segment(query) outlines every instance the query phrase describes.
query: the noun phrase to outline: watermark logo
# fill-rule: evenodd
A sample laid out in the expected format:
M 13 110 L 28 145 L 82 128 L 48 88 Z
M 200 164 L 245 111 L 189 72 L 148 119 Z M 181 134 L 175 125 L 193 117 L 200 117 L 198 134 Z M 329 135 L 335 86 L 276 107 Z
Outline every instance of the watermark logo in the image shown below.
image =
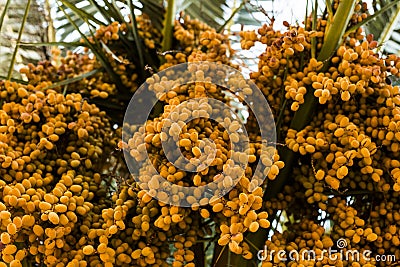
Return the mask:
M 263 261 L 272 261 L 277 258 L 280 261 L 322 261 L 327 258 L 327 259 L 332 261 L 343 260 L 347 261 L 358 262 L 363 261 L 368 262 L 372 261 L 372 250 L 364 250 L 360 251 L 356 249 L 349 249 L 348 246 L 347 239 L 341 238 L 336 241 L 336 248 L 330 247 L 326 249 L 316 251 L 316 250 L 301 249 L 300 251 L 294 250 L 289 251 L 283 250 L 268 250 L 266 245 L 263 250 L 259 250 L 257 254 L 258 260 Z M 395 255 L 375 255 L 374 257 L 375 261 L 396 262 L 396 258 Z
M 336 244 L 338 249 L 343 249 L 347 247 L 348 245 L 346 239 L 342 238 L 341 238 L 337 240 Z
M 259 130 L 260 155 L 270 160 L 259 160 L 251 177 L 247 177 L 251 182 L 249 188 L 250 192 L 262 184 L 269 171 L 267 162 L 271 163 L 275 148 L 275 125 L 272 113 L 262 92 L 254 83 L 245 78 L 241 72 L 231 67 L 217 63 L 207 62 L 195 62 L 176 65 L 153 75 L 134 94 L 125 113 L 123 129 L 124 155 L 129 169 L 140 188 L 152 197 L 167 204 L 184 207 L 196 205 L 206 205 L 229 192 L 245 174 L 249 159 L 251 141 L 246 129 L 244 122 L 233 103 L 242 104 L 253 114 Z M 199 134 L 201 120 L 214 123 L 225 130 L 229 138 L 229 153 L 225 154 L 226 158 L 222 162 L 218 158 L 223 151 L 215 138 L 207 137 L 207 134 Z M 216 165 L 222 165 L 221 171 L 204 185 L 194 186 L 183 186 L 191 183 L 190 177 Z M 167 178 L 159 170 L 160 164 L 165 164 L 166 160 L 181 173 L 182 184 Z M 196 132 L 192 138 L 182 138 L 182 133 Z M 158 144 L 156 148 L 149 143 L 150 138 L 155 138 L 152 142 Z M 192 149 L 190 157 L 181 151 Z M 209 136 L 212 129 L 208 128 Z

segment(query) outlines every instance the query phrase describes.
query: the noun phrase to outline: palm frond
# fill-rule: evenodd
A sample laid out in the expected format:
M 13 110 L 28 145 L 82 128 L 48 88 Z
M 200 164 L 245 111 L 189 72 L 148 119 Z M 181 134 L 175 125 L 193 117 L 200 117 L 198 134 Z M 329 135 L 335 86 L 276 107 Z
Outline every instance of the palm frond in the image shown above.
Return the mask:
M 387 8 L 387 10 L 375 18 L 374 18 L 373 22 L 366 24 L 366 32 L 369 34 L 373 34 L 375 38 L 383 47 L 385 52 L 390 53 L 399 53 L 400 47 L 400 38 L 396 33 L 400 33 L 400 4 L 395 0 L 385 0 L 375 1 L 372 2 L 372 12 L 377 13 Z M 390 9 L 386 7 L 391 6 Z
M 80 18 L 85 17 L 91 24 L 99 26 L 97 25 L 105 24 L 107 21 L 104 20 L 104 16 L 99 19 L 92 14 L 99 14 L 99 10 L 98 10 L 96 5 L 92 5 L 90 2 L 83 0 L 70 0 L 68 1 L 60 1 L 60 8 L 58 8 L 56 19 L 60 24 L 55 29 L 60 33 L 61 31 L 60 38 L 62 41 L 67 40 L 75 33 L 76 35 L 75 28 L 71 24 L 64 13 L 59 9 L 62 8 L 71 19 L 79 28 L 86 23 Z
M 16 45 L 13 52 L 8 70 L 7 79 L 10 79 L 12 75 L 14 67 L 16 60 L 17 55 L 19 46 L 19 44 L 21 41 L 22 35 L 29 12 L 30 7 L 31 3 L 31 0 L 28 0 L 26 7 L 25 7 L 21 23 L 20 27 L 18 31 L 18 36 L 16 41 Z
M 274 13 L 272 7 L 273 0 L 249 0 L 235 1 L 225 1 L 221 0 L 209 1 L 205 0 L 197 1 L 192 0 L 190 1 L 186 1 L 181 5 L 179 6 L 178 11 L 183 11 L 192 17 L 200 20 L 217 29 L 221 29 L 230 24 L 252 25 L 257 26 L 261 26 L 263 23 L 270 22 L 270 15 Z
M 399 54 L 400 50 L 400 25 L 397 25 L 393 32 L 392 33 L 391 38 L 387 41 L 386 41 L 384 49 L 387 53 Z
M 157 30 L 161 31 L 163 27 L 163 20 L 164 16 L 163 16 L 165 8 L 163 4 L 163 1 L 159 0 L 142 0 L 140 1 L 141 7 L 140 7 L 137 2 L 136 7 L 136 9 L 140 9 L 143 14 L 147 14 L 150 18 L 151 16 L 152 23 Z
M 234 21 L 238 24 L 244 25 L 248 25 L 259 26 L 265 23 L 270 23 L 272 18 L 276 12 L 281 12 L 281 10 L 274 10 L 274 0 L 259 0 L 257 1 L 245 1 L 245 5 L 239 12 Z
M 26 17 L 26 21 L 20 37 L 19 34 L 25 11 L 28 1 L 25 0 L 21 1 L 0 1 L 1 18 L 2 26 L 0 32 L 0 75 L 5 76 L 11 76 L 15 78 L 20 78 L 18 71 L 19 68 L 29 62 L 35 63 L 43 59 L 47 56 L 47 48 L 30 46 L 20 47 L 16 53 L 18 38 L 22 42 L 30 43 L 39 42 L 47 42 L 47 36 L 45 16 L 45 11 L 42 5 L 37 1 L 32 1 L 28 11 L 30 15 Z M 10 67 L 10 62 L 13 62 L 12 57 L 16 58 L 11 70 Z
M 215 0 L 211 1 L 205 0 L 196 0 L 194 1 L 188 1 L 187 5 L 181 6 L 185 9 L 180 8 L 176 11 L 183 11 L 187 14 L 192 18 L 196 18 L 206 23 L 211 27 L 218 28 L 223 25 L 230 11 L 230 7 L 227 2 L 229 1 L 221 0 Z
M 161 30 L 163 26 L 163 20 L 164 6 L 160 0 L 109 0 L 102 1 L 90 0 L 69 0 L 67 1 L 60 1 L 61 3 L 60 7 L 64 9 L 73 22 L 80 28 L 87 26 L 82 18 L 86 18 L 90 25 L 95 26 L 109 24 L 114 21 L 124 22 L 132 10 L 138 11 L 147 15 L 152 18 L 153 25 L 159 30 Z M 78 39 L 79 37 L 78 33 L 62 11 L 58 8 L 57 16 L 56 18 L 58 22 L 57 30 L 59 31 L 61 41 L 73 38 Z

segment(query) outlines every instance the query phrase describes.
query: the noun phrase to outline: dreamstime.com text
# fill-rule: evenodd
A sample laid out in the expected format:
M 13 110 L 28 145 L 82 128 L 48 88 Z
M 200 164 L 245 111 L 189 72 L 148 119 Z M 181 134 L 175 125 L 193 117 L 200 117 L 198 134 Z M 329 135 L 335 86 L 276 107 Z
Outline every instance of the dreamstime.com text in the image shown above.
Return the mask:
M 322 261 L 325 257 L 332 261 L 341 260 L 359 262 L 360 260 L 368 262 L 374 258 L 376 262 L 396 262 L 396 255 L 372 255 L 372 250 L 367 250 L 359 251 L 355 249 L 344 249 L 347 245 L 343 247 L 344 239 L 339 239 L 337 242 L 337 249 L 330 248 L 317 251 L 313 250 L 302 249 L 301 251 L 293 250 L 289 252 L 282 250 L 268 250 L 266 245 L 263 250 L 259 250 L 257 254 L 258 260 L 263 261 L 272 261 L 277 258 L 280 261 L 298 261 L 302 260 L 315 261 Z

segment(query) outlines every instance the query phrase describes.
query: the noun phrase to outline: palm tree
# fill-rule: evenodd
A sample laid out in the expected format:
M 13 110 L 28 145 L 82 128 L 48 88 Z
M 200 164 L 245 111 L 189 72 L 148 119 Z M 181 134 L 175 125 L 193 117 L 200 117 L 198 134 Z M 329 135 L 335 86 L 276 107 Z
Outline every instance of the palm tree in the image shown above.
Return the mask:
M 8 40 L 13 40 L 19 43 L 32 43 L 36 42 L 42 45 L 84 46 L 90 49 L 97 58 L 116 85 L 118 92 L 115 103 L 111 101 L 91 99 L 110 114 L 116 114 L 115 121 L 121 123 L 119 103 L 127 104 L 132 92 L 123 83 L 111 65 L 108 58 L 111 54 L 116 61 L 120 55 L 113 52 L 119 50 L 103 42 L 92 42 L 87 36 L 94 34 L 93 29 L 102 25 L 107 25 L 115 21 L 122 23 L 128 21 L 128 30 L 126 35 L 120 35 L 123 53 L 138 70 L 138 81 L 143 82 L 150 74 L 145 71 L 147 66 L 156 71 L 162 60 L 158 54 L 175 50 L 172 33 L 173 23 L 177 12 L 182 11 L 194 17 L 202 20 L 221 31 L 226 30 L 230 22 L 241 23 L 258 23 L 249 15 L 248 10 L 261 10 L 257 5 L 247 1 L 243 1 L 235 5 L 230 1 L 186 1 L 180 6 L 173 0 L 166 1 L 150 0 L 133 1 L 125 0 L 121 1 L 107 0 L 101 2 L 94 0 L 61 0 L 57 2 L 58 16 L 60 23 L 56 30 L 61 32 L 61 41 L 57 42 L 48 37 L 49 33 L 43 30 L 39 33 L 30 29 L 40 30 L 33 25 L 44 25 L 43 15 L 38 17 L 25 15 L 27 11 L 26 5 L 12 6 L 11 1 L 3 3 L 4 9 L 2 23 L 2 53 L 0 57 L 2 62 L 23 62 L 42 59 L 46 57 L 46 53 L 41 47 L 32 49 L 30 54 L 19 48 L 17 55 L 15 48 L 5 48 Z M 370 32 L 379 37 L 382 43 L 389 43 L 385 48 L 389 51 L 395 50 L 399 39 L 396 33 L 400 15 L 399 9 L 400 5 L 390 1 L 373 2 L 373 7 L 376 15 L 372 17 L 376 21 L 366 25 Z M 348 28 L 351 11 L 357 1 L 345 1 L 337 15 L 342 21 L 328 32 L 330 42 L 323 46 L 318 56 L 318 61 L 326 61 L 337 48 L 345 35 L 350 33 L 353 28 Z M 145 39 L 138 28 L 135 18 L 139 12 L 148 15 L 155 29 L 162 34 L 162 42 L 154 49 L 145 45 Z M 253 266 L 249 262 L 233 255 L 216 244 L 215 240 L 210 241 L 214 246 L 213 261 L 220 266 L 225 266 L 229 263 L 233 266 Z M 289 166 L 280 176 L 279 183 L 273 183 L 268 189 L 268 196 L 275 196 L 288 181 L 290 166 L 296 159 L 294 154 L 286 150 L 285 159 Z M 307 94 L 306 98 L 307 104 L 295 114 L 302 114 L 294 117 L 293 128 L 300 130 L 307 126 L 309 116 L 303 114 L 309 114 L 313 109 L 312 95 Z M 197 255 L 197 266 L 205 266 L 204 244 L 200 243 L 194 247 Z M 249 236 L 254 242 L 255 246 L 261 247 L 268 232 L 261 231 Z M 75 83 L 89 77 L 87 73 L 73 78 L 55 81 L 55 85 Z M 36 8 L 30 14 L 43 14 L 44 10 L 39 4 L 31 2 L 31 9 Z M 330 6 L 331 1 L 326 1 L 325 16 L 334 19 Z M 13 63 L 11 67 L 6 65 L 2 71 L 9 79 L 14 68 Z M 80 43 L 70 40 L 75 36 L 82 38 L 84 42 Z M 379 23 L 386 25 L 383 34 L 379 34 L 380 28 Z M 25 17 L 24 27 L 20 27 L 21 17 Z M 21 29 L 25 29 L 22 39 L 18 36 Z M 6 25 L 17 25 L 10 28 Z M 228 10 L 233 6 L 233 11 Z

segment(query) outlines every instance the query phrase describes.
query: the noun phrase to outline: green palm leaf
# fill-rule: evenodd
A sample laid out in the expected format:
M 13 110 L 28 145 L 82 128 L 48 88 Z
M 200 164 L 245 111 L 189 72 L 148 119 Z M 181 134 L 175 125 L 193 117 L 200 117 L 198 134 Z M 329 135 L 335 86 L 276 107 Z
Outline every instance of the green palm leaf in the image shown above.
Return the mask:
M 63 3 L 59 6 L 64 9 L 73 22 L 80 28 L 85 26 L 85 21 L 81 18 L 86 18 L 90 25 L 97 26 L 110 23 L 113 21 L 123 22 L 125 20 L 124 16 L 128 15 L 130 11 L 130 1 L 132 5 L 132 8 L 146 14 L 152 18 L 152 22 L 155 27 L 160 30 L 162 29 L 163 16 L 159 14 L 164 14 L 164 8 L 161 1 L 157 0 L 125 1 L 127 0 L 120 1 L 110 0 L 102 2 L 94 0 L 69 0 L 67 1 L 60 1 Z M 56 19 L 60 22 L 56 29 L 61 32 L 60 39 L 63 40 L 73 38 L 77 39 L 79 36 L 74 26 L 72 26 L 70 22 L 62 11 L 58 10 Z
M 177 11 L 183 11 L 192 18 L 196 18 L 206 23 L 212 27 L 217 28 L 222 25 L 223 25 L 226 18 L 226 15 L 229 11 L 229 5 L 226 3 L 229 1 L 219 0 L 210 1 L 206 0 L 196 0 L 192 1 L 186 1 L 186 3 L 180 7 Z
M 13 77 L 20 77 L 20 76 L 17 70 L 28 62 L 35 63 L 43 59 L 47 56 L 47 50 L 42 47 L 27 46 L 23 47 L 19 47 L 18 51 L 16 52 L 17 43 L 23 18 L 28 1 L 24 0 L 25 1 L 0 1 L 0 9 L 1 16 L 0 23 L 1 27 L 0 32 L 0 75 L 5 76 L 9 76 L 8 73 Z M 31 1 L 29 12 L 22 32 L 20 41 L 27 42 L 45 42 L 48 40 L 46 28 L 42 26 L 46 23 L 43 5 L 36 1 Z M 13 57 L 16 59 L 10 71 L 10 62 L 13 62 Z
M 392 4 L 397 0 L 381 0 L 377 1 L 373 1 L 371 11 L 376 13 L 384 8 L 389 5 L 393 5 L 392 7 L 378 16 L 370 23 L 366 24 L 366 32 L 369 34 L 373 34 L 375 38 L 383 47 L 385 52 L 390 53 L 397 53 L 400 49 L 400 37 L 399 39 L 400 31 L 400 4 Z

